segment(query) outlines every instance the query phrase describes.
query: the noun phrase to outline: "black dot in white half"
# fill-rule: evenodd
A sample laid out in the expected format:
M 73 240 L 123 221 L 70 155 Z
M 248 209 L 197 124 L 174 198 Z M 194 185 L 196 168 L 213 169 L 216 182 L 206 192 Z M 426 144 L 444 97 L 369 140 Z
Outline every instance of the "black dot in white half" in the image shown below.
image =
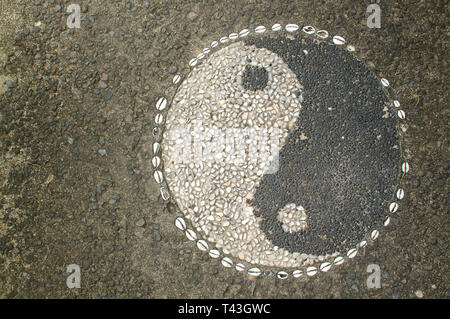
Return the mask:
M 278 269 L 278 278 L 299 277 L 304 273 L 310 276 L 342 263 L 345 258 L 353 258 L 359 249 L 378 237 L 380 226 L 386 225 L 395 196 L 403 198 L 404 190 L 396 188 L 406 162 L 402 161 L 397 127 L 398 101 L 392 102 L 388 97 L 385 83 L 378 78 L 352 53 L 343 46 L 324 41 L 322 33 L 291 30 L 284 34 L 274 27 L 272 34 L 240 32 L 246 37 L 233 36 L 231 40 L 213 44 L 213 48 L 192 63 L 192 71 L 181 80 L 167 112 L 161 149 L 167 186 L 183 217 L 183 224 L 177 218 L 177 227 L 186 232 L 189 239 L 200 241 L 197 246 L 214 258 L 221 258 L 222 265 L 255 274 L 261 274 L 259 267 L 274 267 Z M 197 237 L 193 238 L 191 230 L 195 230 Z M 311 266 L 316 263 L 322 263 L 316 268 Z

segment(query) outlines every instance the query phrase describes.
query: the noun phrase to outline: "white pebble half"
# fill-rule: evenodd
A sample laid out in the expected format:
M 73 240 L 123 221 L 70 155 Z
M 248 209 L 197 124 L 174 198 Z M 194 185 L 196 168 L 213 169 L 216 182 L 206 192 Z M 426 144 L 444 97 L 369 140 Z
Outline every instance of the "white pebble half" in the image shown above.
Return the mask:
M 161 171 L 160 170 L 156 170 L 154 173 L 154 176 L 155 180 L 158 184 L 162 183 L 163 179 L 163 175 Z
M 237 271 L 241 272 L 245 270 L 245 265 L 241 264 L 243 263 L 239 263 L 235 265 L 237 266 L 235 267 Z
M 152 164 L 155 168 L 159 167 L 159 166 L 161 162 L 160 157 L 156 156 L 152 158 Z
M 399 206 L 396 202 L 392 202 L 389 207 L 389 211 L 392 213 L 394 213 L 398 210 Z
M 182 217 L 179 217 L 175 220 L 175 224 L 177 228 L 183 231 L 186 229 L 186 224 L 183 218 Z
M 350 249 L 347 253 L 347 256 L 351 259 L 355 257 L 357 253 L 357 250 L 353 248 L 354 249 Z
M 247 29 L 243 29 L 243 30 L 239 32 L 239 37 L 245 37 L 249 35 L 250 31 Z
M 288 273 L 284 271 L 279 271 L 277 274 L 277 276 L 278 278 L 283 280 L 288 278 Z
M 198 240 L 197 242 L 197 246 L 199 250 L 203 251 L 207 251 L 208 249 L 208 243 L 207 245 L 206 241 L 202 240 Z
M 309 276 L 315 276 L 313 275 L 317 274 L 317 268 L 313 266 L 311 266 L 307 268 L 306 273 Z
M 333 37 L 333 43 L 337 45 L 341 45 L 345 44 L 346 41 L 345 40 L 343 37 L 339 36 L 337 36 L 337 35 Z
M 298 30 L 299 28 L 299 26 L 295 24 L 287 24 L 285 28 L 287 32 L 294 32 Z
M 386 87 L 388 87 L 390 85 L 388 80 L 384 78 L 381 79 L 381 84 Z
M 349 45 L 348 44 L 347 49 L 349 52 L 354 52 L 355 51 L 355 47 L 351 45 Z
M 259 33 L 257 34 L 264 33 L 266 31 L 266 27 L 264 26 L 259 26 L 255 28 L 255 33 Z
M 320 269 L 322 272 L 326 272 L 329 271 L 331 267 L 331 263 L 329 262 L 325 262 L 320 265 Z
M 254 267 L 248 270 L 248 272 L 249 275 L 256 277 L 260 275 L 261 275 L 261 270 L 259 268 L 255 267 Z
M 193 230 L 189 229 L 187 229 L 185 233 L 187 238 L 191 241 L 195 241 L 197 239 L 197 235 L 196 234 Z
M 379 231 L 377 230 L 373 230 L 375 231 L 372 231 L 371 235 L 371 239 L 374 240 L 376 240 L 377 239 L 379 235 Z
M 344 258 L 341 256 L 339 256 L 335 258 L 333 262 L 335 265 L 339 265 L 343 263 L 344 262 Z
M 282 27 L 281 24 L 275 24 L 271 27 L 272 31 L 280 31 Z
M 231 267 L 233 264 L 232 260 L 228 257 L 224 257 L 221 261 L 222 265 L 227 268 Z
M 302 276 L 303 274 L 304 273 L 300 270 L 294 270 L 292 274 L 294 278 L 298 278 Z
M 306 26 L 301 30 L 307 34 L 313 34 L 315 32 L 315 28 L 312 26 Z
M 396 194 L 397 198 L 400 200 L 404 198 L 404 190 L 400 188 L 400 190 L 399 188 Z
M 218 258 L 220 256 L 220 252 L 218 250 L 214 249 L 212 249 L 211 251 L 210 249 L 209 256 L 212 258 Z
M 167 99 L 164 97 L 162 97 L 158 99 L 156 103 L 156 109 L 160 111 L 164 110 L 166 108 L 167 104 Z

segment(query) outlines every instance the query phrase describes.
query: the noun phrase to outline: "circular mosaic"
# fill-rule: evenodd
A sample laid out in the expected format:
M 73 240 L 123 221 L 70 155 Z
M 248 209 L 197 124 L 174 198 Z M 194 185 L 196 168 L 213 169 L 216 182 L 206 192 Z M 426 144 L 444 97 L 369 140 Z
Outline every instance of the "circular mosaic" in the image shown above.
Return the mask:
M 390 215 L 398 210 L 398 203 L 391 198 L 403 199 L 404 189 L 396 189 L 400 176 L 409 170 L 408 163 L 402 162 L 396 118 L 406 118 L 398 101 L 391 101 L 386 93 L 390 83 L 385 79 L 378 79 L 368 67 L 354 56 L 355 47 L 346 45 L 343 37 L 335 36 L 328 42 L 329 32 L 308 26 L 301 28 L 294 24 L 287 24 L 283 33 L 281 25 L 275 24 L 270 32 L 263 26 L 233 34 L 215 41 L 198 56 L 190 61 L 191 71 L 187 76 L 176 75 L 172 81 L 178 88 L 170 104 L 166 96 L 157 101 L 156 131 L 164 130 L 161 146 L 157 141 L 153 148 L 155 155 L 152 161 L 163 199 L 169 200 L 169 190 L 181 213 L 174 224 L 212 258 L 219 258 L 224 267 L 234 267 L 253 276 L 260 276 L 262 267 L 276 267 L 278 278 L 310 276 L 344 262 L 344 258 L 353 258 L 368 240 L 375 240 L 379 234 L 379 227 L 389 225 Z

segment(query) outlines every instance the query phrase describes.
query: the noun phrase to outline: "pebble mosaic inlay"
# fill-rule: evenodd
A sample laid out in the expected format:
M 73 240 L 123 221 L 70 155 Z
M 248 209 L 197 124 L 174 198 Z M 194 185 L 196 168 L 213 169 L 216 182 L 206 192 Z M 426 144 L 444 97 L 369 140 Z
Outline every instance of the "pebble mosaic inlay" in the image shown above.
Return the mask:
M 154 154 L 155 179 L 160 185 L 164 201 L 170 198 L 169 189 L 181 215 L 174 219 L 176 225 L 202 251 L 219 260 L 224 267 L 246 272 L 253 277 L 261 276 L 263 267 L 275 267 L 276 277 L 282 280 L 289 277 L 314 276 L 318 271 L 325 272 L 358 255 L 358 251 L 379 237 L 379 227 L 387 226 L 400 205 L 392 199 L 404 199 L 404 189 L 396 188 L 400 172 L 407 174 L 410 165 L 403 160 L 398 140 L 397 121 L 406 118 L 398 100 L 392 101 L 388 98 L 389 80 L 378 78 L 352 54 L 356 47 L 348 45 L 343 37 L 307 26 L 275 24 L 271 27 L 259 26 L 252 31 L 246 29 L 215 41 L 189 62 L 191 73 L 173 76 L 173 82 L 178 88 L 171 102 L 169 97 L 160 97 L 156 103 L 158 114 L 155 121 L 164 132 L 161 146 L 157 141 L 153 146 Z

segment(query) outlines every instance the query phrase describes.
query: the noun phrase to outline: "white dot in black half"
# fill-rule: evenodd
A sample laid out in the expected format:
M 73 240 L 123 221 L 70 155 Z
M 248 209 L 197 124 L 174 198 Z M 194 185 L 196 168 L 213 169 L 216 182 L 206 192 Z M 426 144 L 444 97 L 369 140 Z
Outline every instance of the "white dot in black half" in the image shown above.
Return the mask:
M 355 247 L 377 226 L 383 222 L 389 200 L 395 189 L 400 154 L 396 140 L 396 119 L 390 112 L 388 99 L 379 81 L 365 65 L 342 48 L 298 35 L 294 37 L 252 37 L 230 44 L 206 57 L 197 65 L 180 85 L 168 112 L 162 146 L 162 154 L 167 182 L 180 209 L 200 235 L 225 253 L 239 260 L 264 266 L 297 267 L 345 254 L 348 249 Z

